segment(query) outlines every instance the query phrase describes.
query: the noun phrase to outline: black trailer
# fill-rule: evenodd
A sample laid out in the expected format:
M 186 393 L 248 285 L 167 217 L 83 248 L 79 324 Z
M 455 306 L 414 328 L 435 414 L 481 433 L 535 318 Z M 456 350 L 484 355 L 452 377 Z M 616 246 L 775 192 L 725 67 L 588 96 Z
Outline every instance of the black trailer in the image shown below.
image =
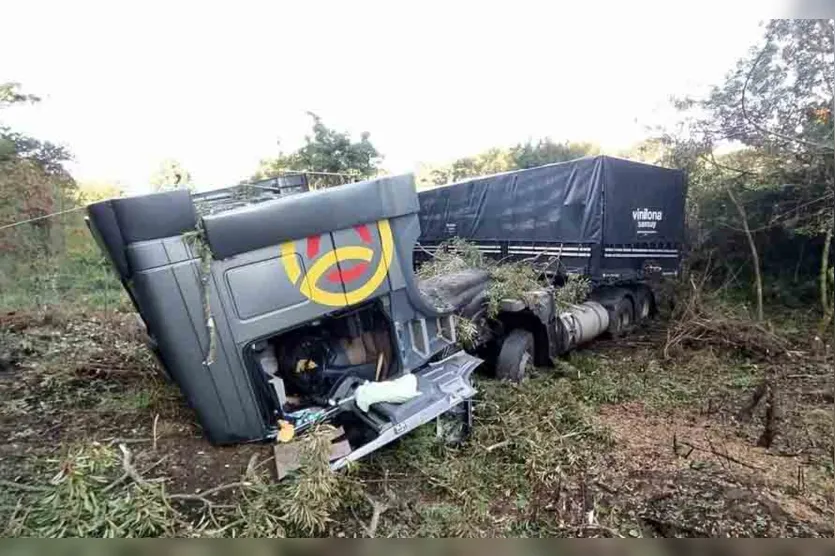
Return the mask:
M 473 242 L 483 254 L 505 260 L 555 257 L 557 274 L 580 274 L 588 276 L 596 283 L 630 282 L 658 274 L 669 276 L 677 274 L 684 245 L 684 209 L 686 193 L 685 174 L 681 171 L 605 156 L 597 156 L 471 179 L 419 192 L 421 234 L 415 260 L 422 261 L 444 241 L 456 236 Z

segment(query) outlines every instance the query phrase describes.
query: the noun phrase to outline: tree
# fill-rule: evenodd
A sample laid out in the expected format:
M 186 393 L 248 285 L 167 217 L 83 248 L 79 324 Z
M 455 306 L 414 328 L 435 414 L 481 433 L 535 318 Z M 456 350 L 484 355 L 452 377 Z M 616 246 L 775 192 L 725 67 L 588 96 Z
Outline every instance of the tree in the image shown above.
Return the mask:
M 552 163 L 566 161 L 588 156 L 600 154 L 600 147 L 591 143 L 579 142 L 571 142 L 557 143 L 547 137 L 536 142 L 529 141 L 523 144 L 518 144 L 511 149 L 516 168 L 526 169 Z
M 120 197 L 124 194 L 124 190 L 119 184 L 106 181 L 84 181 L 78 184 L 78 198 L 79 202 L 86 204 L 107 199 Z
M 692 197 L 699 198 L 699 211 L 721 215 L 717 219 L 702 218 L 715 246 L 717 238 L 735 242 L 733 234 L 744 236 L 755 267 L 762 264 L 777 272 L 785 267 L 785 258 L 814 240 L 822 249 L 818 261 L 822 276 L 826 274 L 830 256 L 824 239 L 833 225 L 832 207 L 835 196 L 835 172 L 832 123 L 833 87 L 835 83 L 834 25 L 831 20 L 774 20 L 767 23 L 761 43 L 737 63 L 736 68 L 703 100 L 685 99 L 676 103 L 686 116 L 679 137 L 667 137 L 667 145 L 688 161 Z M 715 146 L 732 141 L 741 147 L 739 151 L 720 157 L 714 155 Z M 827 280 L 821 279 L 819 296 L 825 315 L 827 311 Z M 763 290 L 760 268 L 754 268 L 755 292 Z M 724 249 L 723 253 L 733 257 L 733 249 Z
M 431 187 L 470 178 L 514 170 L 531 168 L 547 164 L 571 160 L 600 153 L 599 147 L 589 143 L 576 143 L 572 142 L 556 143 L 547 137 L 534 142 L 529 140 L 509 148 L 493 147 L 474 156 L 460 158 L 447 165 L 423 167 L 418 176 L 418 187 Z
M 619 157 L 649 164 L 666 166 L 671 163 L 669 146 L 662 138 L 652 137 L 636 143 L 618 153 Z
M 178 188 L 184 188 L 193 189 L 193 185 L 190 173 L 176 160 L 172 159 L 166 159 L 161 162 L 159 167 L 150 179 L 151 186 L 157 191 Z
M 15 159 L 27 159 L 35 161 L 42 169 L 52 174 L 68 177 L 62 163 L 71 159 L 70 153 L 63 147 L 19 133 L 0 123 L 0 162 Z M 34 95 L 21 92 L 19 83 L 0 83 L 0 110 L 18 104 L 31 104 L 40 102 L 40 98 Z
M 71 158 L 69 152 L 63 147 L 19 133 L 0 123 L 0 224 L 42 217 L 67 207 L 74 203 L 76 184 L 62 164 Z M 0 240 L 4 250 L 25 252 L 35 249 L 50 249 L 54 232 L 51 219 L 43 219 L 23 228 L 10 228 Z M 2 83 L 0 87 L 0 110 L 15 105 L 39 102 L 39 98 L 34 95 L 23 93 L 18 83 Z
M 359 141 L 353 141 L 348 133 L 337 131 L 326 126 L 318 115 L 308 112 L 313 121 L 312 134 L 304 137 L 305 144 L 297 150 L 289 153 L 280 152 L 276 157 L 262 160 L 253 179 L 262 179 L 276 176 L 286 172 L 317 172 L 329 174 L 342 174 L 353 179 L 370 178 L 378 173 L 381 155 L 371 142 L 369 132 L 362 132 Z

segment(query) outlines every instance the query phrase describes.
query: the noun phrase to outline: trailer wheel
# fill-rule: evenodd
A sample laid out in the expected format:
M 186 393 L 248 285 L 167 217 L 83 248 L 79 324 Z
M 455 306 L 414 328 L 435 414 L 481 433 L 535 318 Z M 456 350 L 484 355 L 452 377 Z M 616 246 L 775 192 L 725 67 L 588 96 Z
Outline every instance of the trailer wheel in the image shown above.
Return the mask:
M 500 379 L 506 379 L 518 382 L 524 378 L 527 367 L 534 359 L 534 337 L 532 333 L 523 329 L 518 328 L 511 331 L 502 344 L 496 365 L 496 376 Z
M 632 303 L 628 298 L 623 298 L 618 301 L 610 315 L 610 321 L 608 331 L 612 337 L 618 338 L 623 336 L 630 328 L 635 320 Z

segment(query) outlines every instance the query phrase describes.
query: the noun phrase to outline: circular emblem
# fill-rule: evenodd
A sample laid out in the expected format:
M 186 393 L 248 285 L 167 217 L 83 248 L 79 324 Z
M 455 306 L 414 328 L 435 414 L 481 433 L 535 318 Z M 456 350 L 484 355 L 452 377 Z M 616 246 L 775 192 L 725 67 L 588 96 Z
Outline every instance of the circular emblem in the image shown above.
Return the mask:
M 305 251 L 307 271 L 303 275 L 295 240 L 281 244 L 282 263 L 289 279 L 305 297 L 320 304 L 335 307 L 341 307 L 358 303 L 372 295 L 385 280 L 393 254 L 393 240 L 389 222 L 385 219 L 375 223 L 380 235 L 379 247 L 375 249 L 373 238 L 368 226 L 362 225 L 354 227 L 354 235 L 358 244 L 338 247 L 324 253 L 320 253 L 321 236 L 314 236 L 307 238 Z M 328 291 L 327 286 L 336 287 L 339 291 Z M 376 258 L 376 266 L 371 265 Z

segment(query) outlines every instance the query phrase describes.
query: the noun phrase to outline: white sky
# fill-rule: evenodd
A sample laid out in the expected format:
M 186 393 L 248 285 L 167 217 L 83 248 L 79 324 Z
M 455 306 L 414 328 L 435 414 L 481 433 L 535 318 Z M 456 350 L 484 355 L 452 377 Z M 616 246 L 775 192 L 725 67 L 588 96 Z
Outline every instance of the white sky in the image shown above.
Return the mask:
M 1 118 L 13 127 L 68 146 L 77 158 L 70 168 L 78 179 L 113 180 L 140 191 L 163 158 L 177 158 L 192 174 L 201 189 L 232 184 L 252 174 L 259 160 L 276 152 L 278 139 L 286 151 L 300 146 L 311 122 L 304 112 L 316 111 L 328 125 L 357 134 L 365 129 L 385 157 L 384 166 L 393 172 L 412 171 L 419 162 L 438 163 L 496 146 L 548 135 L 555 139 L 591 140 L 610 150 L 625 147 L 646 135 L 645 127 L 669 119 L 668 97 L 698 91 L 719 80 L 762 34 L 758 24 L 779 2 L 704 1 L 687 4 L 668 0 L 656 2 L 453 2 L 315 2 L 306 0 L 257 2 L 166 1 L 118 2 L 28 2 L 4 2 L 0 14 L 0 39 L 4 44 L 0 67 L 0 82 L 16 81 L 45 100 L 36 106 L 4 111 Z

